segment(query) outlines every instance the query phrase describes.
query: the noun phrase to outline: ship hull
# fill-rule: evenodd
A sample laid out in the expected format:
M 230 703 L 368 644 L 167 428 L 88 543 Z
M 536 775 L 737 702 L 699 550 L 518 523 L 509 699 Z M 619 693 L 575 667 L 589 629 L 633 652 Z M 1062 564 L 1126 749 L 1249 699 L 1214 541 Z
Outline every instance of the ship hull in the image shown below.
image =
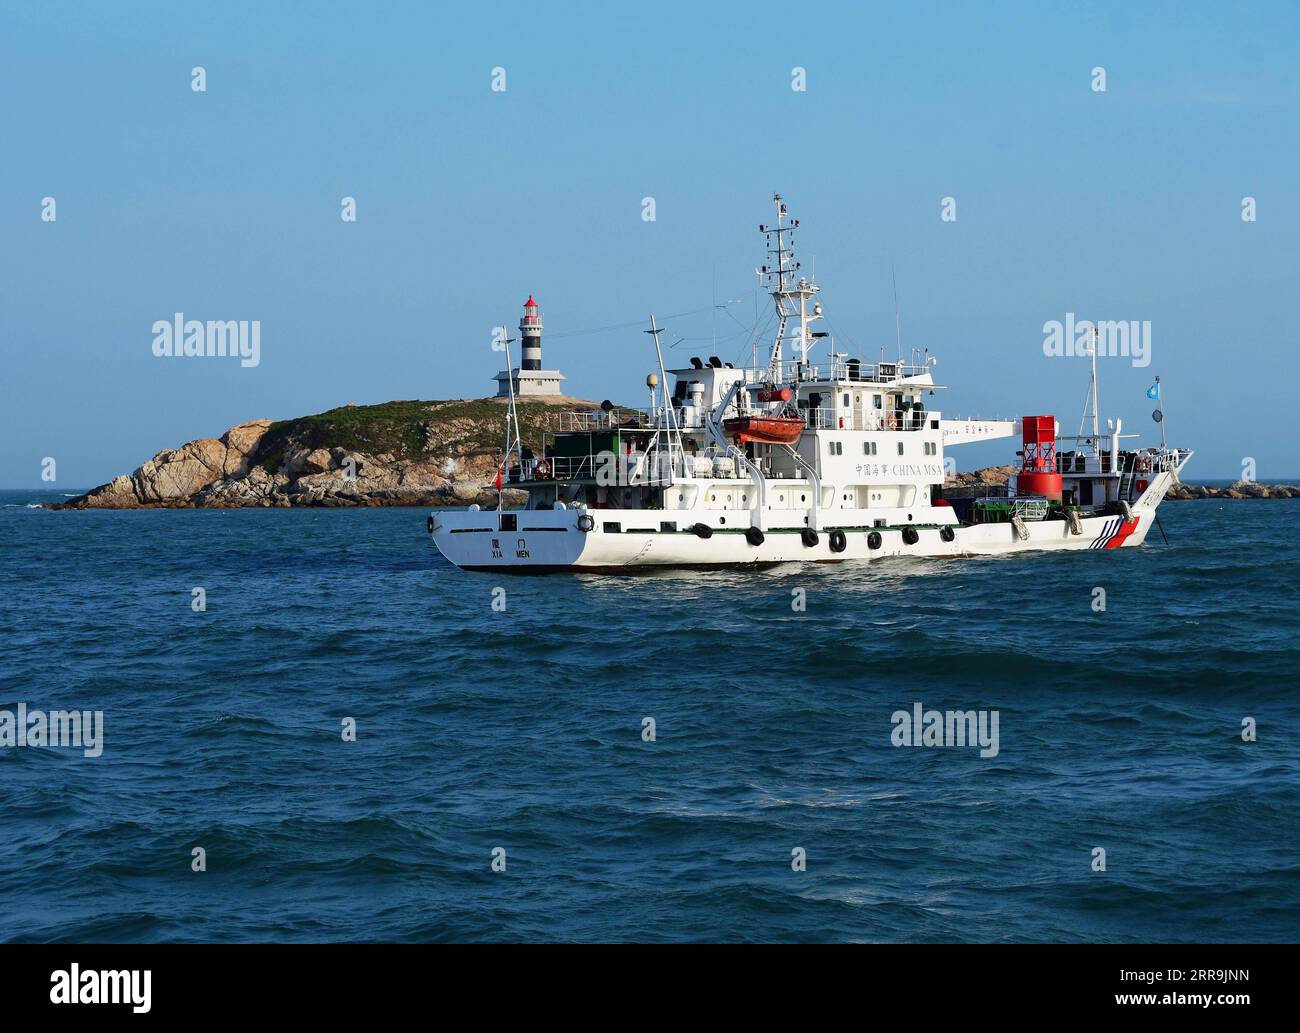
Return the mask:
M 917 542 L 908 545 L 900 528 L 844 528 L 844 551 L 833 551 L 830 531 L 819 532 L 817 545 L 805 545 L 798 530 L 768 529 L 761 545 L 750 544 L 743 531 L 715 530 L 708 540 L 689 532 L 582 532 L 578 528 L 550 529 L 530 528 L 514 532 L 480 531 L 435 538 L 442 555 L 463 569 L 531 573 L 583 570 L 591 572 L 628 572 L 656 567 L 711 568 L 768 566 L 794 562 L 844 563 L 899 557 L 955 557 L 1063 550 L 1105 550 L 1142 544 L 1155 514 L 1135 511 L 1130 521 L 1120 516 L 1085 518 L 1077 536 L 1063 520 L 1025 524 L 1028 537 L 1022 540 L 1009 523 L 955 528 L 952 542 L 943 540 L 940 527 L 916 527 Z M 880 546 L 872 550 L 867 537 L 874 529 L 880 536 Z
M 1130 509 L 1131 513 L 1082 517 L 1076 530 L 1064 519 L 1023 522 L 1022 531 L 1010 523 L 924 525 L 872 527 L 862 511 L 823 513 L 815 544 L 806 543 L 802 526 L 767 526 L 758 545 L 747 537 L 749 513 L 734 510 L 721 517 L 746 523 L 732 527 L 720 525 L 718 513 L 707 514 L 712 532 L 706 539 L 693 532 L 694 515 L 669 511 L 603 510 L 440 512 L 433 517 L 435 545 L 448 560 L 463 569 L 509 573 L 545 573 L 562 571 L 627 573 L 656 568 L 757 568 L 797 562 L 838 563 L 861 562 L 898 557 L 955 558 L 1066 550 L 1104 551 L 1142 545 L 1153 524 L 1163 485 Z M 514 516 L 515 529 L 502 529 L 499 518 Z M 579 526 L 583 515 L 592 518 L 590 531 Z M 661 529 L 661 520 L 678 525 L 674 530 Z M 910 527 L 917 540 L 909 543 L 904 535 Z

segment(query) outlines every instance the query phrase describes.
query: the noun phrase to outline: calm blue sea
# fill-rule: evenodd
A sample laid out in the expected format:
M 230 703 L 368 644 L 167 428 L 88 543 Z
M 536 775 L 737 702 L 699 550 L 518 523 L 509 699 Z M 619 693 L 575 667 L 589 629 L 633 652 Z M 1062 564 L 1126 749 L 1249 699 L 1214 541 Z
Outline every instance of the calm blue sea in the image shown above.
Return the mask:
M 1170 543 L 1112 552 L 961 561 L 884 561 L 865 567 L 796 566 L 760 573 L 514 578 L 457 572 L 432 550 L 419 509 L 57 512 L 25 507 L 60 494 L 0 492 L 0 708 L 103 710 L 103 756 L 66 749 L 0 747 L 0 941 L 390 940 L 1267 941 L 1300 939 L 1300 501 L 1170 502 L 1160 510 Z M 927 708 L 997 710 L 1000 751 L 892 746 L 892 713 Z M 1241 741 L 1245 717 L 1258 722 L 1258 742 Z M 191 871 L 193 848 L 206 850 L 207 872 Z M 206 613 L 192 610 L 192 588 L 206 590 Z M 356 719 L 357 741 L 341 740 L 343 719 Z M 643 718 L 654 718 L 657 741 L 642 741 Z M 807 871 L 792 871 L 793 850 L 806 851 Z M 1096 847 L 1106 850 L 1106 871 L 1091 870 Z M 492 871 L 493 849 L 505 850 L 506 871 Z M 1106 611 L 1092 610 L 1096 587 L 1106 589 Z M 791 609 L 794 589 L 805 591 L 806 612 Z

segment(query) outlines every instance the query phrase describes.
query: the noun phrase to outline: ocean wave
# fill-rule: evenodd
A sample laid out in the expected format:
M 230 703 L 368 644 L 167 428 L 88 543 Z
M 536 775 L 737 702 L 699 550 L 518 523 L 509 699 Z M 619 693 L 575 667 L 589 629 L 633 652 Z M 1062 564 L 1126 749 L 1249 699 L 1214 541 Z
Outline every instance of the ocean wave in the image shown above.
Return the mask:
M 5 706 L 74 704 L 104 709 L 105 751 L 0 749 L 8 804 L 0 815 L 0 880 L 23 889 L 29 905 L 0 919 L 3 940 L 660 940 L 1009 941 L 1294 940 L 1300 933 L 1300 755 L 1289 732 L 1300 718 L 1290 675 L 1300 664 L 1294 621 L 1298 551 L 1280 507 L 1181 505 L 1162 517 L 1173 544 L 1111 553 L 706 573 L 514 579 L 463 573 L 440 560 L 404 511 L 232 512 L 178 522 L 159 512 L 11 523 L 18 548 L 0 550 L 0 630 L 7 634 Z M 923 708 L 999 711 L 999 750 L 893 746 L 893 712 Z M 1091 871 L 1094 847 L 1107 850 L 1107 872 Z M 193 848 L 206 850 L 207 872 L 191 871 Z M 207 610 L 191 609 L 193 587 L 205 588 Z M 1091 608 L 1096 586 L 1107 588 L 1106 610 Z M 805 589 L 807 610 L 791 609 L 794 588 Z M 1244 718 L 1257 723 L 1255 742 L 1242 740 Z

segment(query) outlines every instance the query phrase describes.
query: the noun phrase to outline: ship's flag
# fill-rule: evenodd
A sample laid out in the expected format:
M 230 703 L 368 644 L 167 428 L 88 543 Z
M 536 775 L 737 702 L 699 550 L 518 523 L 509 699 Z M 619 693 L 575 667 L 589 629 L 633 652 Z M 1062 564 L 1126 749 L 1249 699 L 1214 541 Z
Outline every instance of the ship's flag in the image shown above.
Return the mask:
M 1158 381 L 1147 390 L 1146 394 L 1149 399 L 1156 400 L 1160 399 L 1160 385 Z
M 502 487 L 502 469 L 500 463 L 497 469 L 495 482 L 497 491 L 500 492 Z

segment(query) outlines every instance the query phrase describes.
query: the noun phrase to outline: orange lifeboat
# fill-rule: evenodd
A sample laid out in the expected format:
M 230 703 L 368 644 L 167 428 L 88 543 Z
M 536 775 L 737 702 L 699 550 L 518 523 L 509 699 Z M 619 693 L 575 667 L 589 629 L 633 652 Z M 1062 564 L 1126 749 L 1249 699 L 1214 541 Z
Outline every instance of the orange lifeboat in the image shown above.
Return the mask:
M 739 444 L 753 442 L 790 445 L 797 441 L 805 428 L 804 421 L 798 417 L 756 416 L 744 416 L 726 419 L 723 424 L 727 433 L 735 438 Z

